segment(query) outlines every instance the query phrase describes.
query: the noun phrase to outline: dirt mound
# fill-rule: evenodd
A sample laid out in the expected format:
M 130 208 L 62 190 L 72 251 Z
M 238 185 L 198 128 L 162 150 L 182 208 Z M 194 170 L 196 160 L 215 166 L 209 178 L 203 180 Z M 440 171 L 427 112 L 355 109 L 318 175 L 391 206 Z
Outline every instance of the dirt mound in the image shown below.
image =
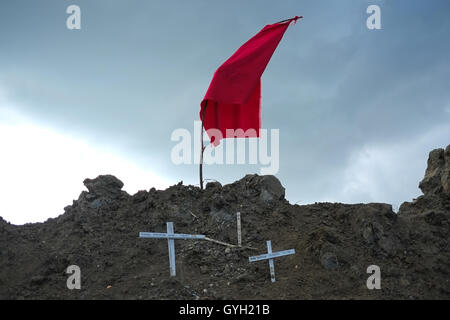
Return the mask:
M 412 202 L 403 204 L 398 214 L 394 213 L 390 205 L 377 203 L 361 204 L 319 203 L 308 205 L 291 205 L 284 198 L 284 188 L 274 176 L 248 175 L 236 182 L 223 186 L 217 182 L 207 184 L 205 190 L 179 183 L 163 191 L 153 189 L 139 192 L 132 196 L 121 190 L 123 183 L 113 176 L 101 176 L 83 181 L 89 191 L 83 191 L 73 204 L 64 208 L 65 214 L 44 223 L 14 226 L 0 218 L 0 299 L 72 298 L 97 299 L 117 298 L 134 299 L 346 299 L 354 298 L 371 299 L 409 299 L 450 298 L 449 266 L 450 210 L 449 176 L 450 145 L 446 150 L 440 149 L 431 152 L 425 177 L 420 186 L 425 194 Z M 250 248 L 232 248 L 208 241 L 176 240 L 177 277 L 169 277 L 167 241 L 158 239 L 139 239 L 139 231 L 166 232 L 166 221 L 173 221 L 177 233 L 205 234 L 209 238 L 232 244 L 237 244 L 236 211 L 241 212 L 243 245 Z M 267 260 L 249 264 L 247 257 L 267 252 L 266 243 L 270 238 L 274 251 L 295 248 L 296 254 L 275 260 L 277 282 L 271 284 Z M 81 268 L 81 290 L 67 290 L 66 283 L 68 276 L 65 271 L 70 264 Z M 368 290 L 366 283 L 368 276 L 367 267 L 375 264 L 381 269 L 381 290 Z

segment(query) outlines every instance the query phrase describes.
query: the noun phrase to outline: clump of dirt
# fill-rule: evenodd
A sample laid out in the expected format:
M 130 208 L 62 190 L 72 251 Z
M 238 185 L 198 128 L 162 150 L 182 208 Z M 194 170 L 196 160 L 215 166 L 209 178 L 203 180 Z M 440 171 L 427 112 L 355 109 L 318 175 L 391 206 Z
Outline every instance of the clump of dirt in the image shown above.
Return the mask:
M 115 177 L 107 175 L 83 181 L 87 188 L 60 216 L 42 223 L 14 226 L 0 218 L 0 299 L 435 299 L 450 299 L 449 243 L 450 235 L 450 145 L 446 150 L 438 149 L 431 152 L 425 177 L 420 186 L 425 194 L 412 202 L 405 202 L 396 215 L 389 204 L 378 203 L 361 204 L 319 203 L 308 205 L 291 205 L 284 197 L 284 188 L 274 176 L 248 175 L 236 182 L 223 186 L 217 182 L 207 184 L 205 190 L 180 183 L 162 191 L 153 189 L 130 195 L 121 190 L 123 183 Z M 175 240 L 177 277 L 169 277 L 167 240 L 138 238 L 139 231 L 166 232 L 166 222 L 173 222 L 177 233 L 202 234 L 219 241 L 232 244 L 237 244 L 236 213 L 241 212 L 243 247 L 229 247 L 210 241 Z M 297 254 L 275 259 L 276 282 L 271 284 L 267 260 L 249 264 L 248 257 L 267 252 L 266 240 L 271 240 L 274 251 L 294 248 Z M 77 264 L 81 271 L 81 290 L 68 290 L 66 268 Z M 381 271 L 381 290 L 369 290 L 366 285 L 369 265 L 378 265 Z

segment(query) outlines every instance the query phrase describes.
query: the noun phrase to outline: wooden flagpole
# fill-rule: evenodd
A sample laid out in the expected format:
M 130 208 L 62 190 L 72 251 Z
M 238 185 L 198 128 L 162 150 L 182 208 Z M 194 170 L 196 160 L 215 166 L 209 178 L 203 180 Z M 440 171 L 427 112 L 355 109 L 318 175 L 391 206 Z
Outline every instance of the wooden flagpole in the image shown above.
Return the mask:
M 206 100 L 205 103 L 205 105 L 202 111 L 201 133 L 201 151 L 199 168 L 199 172 L 200 186 L 201 190 L 203 190 L 203 155 L 205 147 L 204 148 L 203 139 L 203 130 L 204 122 L 205 112 L 208 102 L 208 100 Z
M 282 23 L 292 20 L 302 19 L 304 17 L 302 16 L 297 16 L 295 17 L 290 19 L 286 19 L 275 23 L 276 24 Z

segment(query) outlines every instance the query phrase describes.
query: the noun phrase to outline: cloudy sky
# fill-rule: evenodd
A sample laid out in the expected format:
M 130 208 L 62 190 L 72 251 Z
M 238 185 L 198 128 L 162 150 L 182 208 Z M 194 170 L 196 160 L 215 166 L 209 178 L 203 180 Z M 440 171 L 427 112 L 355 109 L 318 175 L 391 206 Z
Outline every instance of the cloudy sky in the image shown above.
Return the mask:
M 262 110 L 263 129 L 280 129 L 280 168 L 277 176 L 286 188 L 286 196 L 291 203 L 303 204 L 322 201 L 354 203 L 363 202 L 388 202 L 396 206 L 421 194 L 417 186 L 423 176 L 429 150 L 450 144 L 450 19 L 450 0 L 398 0 L 245 1 L 69 0 L 39 1 L 8 0 L 0 2 L 0 216 L 15 224 L 45 220 L 63 213 L 63 207 L 72 203 L 83 189 L 83 178 L 110 173 L 121 179 L 129 193 L 153 187 L 161 189 L 183 180 L 185 184 L 198 184 L 198 165 L 175 165 L 169 156 L 176 143 L 169 138 L 176 128 L 185 128 L 193 132 L 193 121 L 198 119 L 199 106 L 215 70 L 242 44 L 267 24 L 302 14 L 305 18 L 289 28 L 263 75 Z M 205 167 L 205 178 L 230 183 L 249 173 L 259 173 L 261 165 L 211 165 Z M 381 30 L 367 30 L 367 7 L 373 3 L 381 8 Z M 68 30 L 66 8 L 74 3 L 81 8 L 81 30 Z

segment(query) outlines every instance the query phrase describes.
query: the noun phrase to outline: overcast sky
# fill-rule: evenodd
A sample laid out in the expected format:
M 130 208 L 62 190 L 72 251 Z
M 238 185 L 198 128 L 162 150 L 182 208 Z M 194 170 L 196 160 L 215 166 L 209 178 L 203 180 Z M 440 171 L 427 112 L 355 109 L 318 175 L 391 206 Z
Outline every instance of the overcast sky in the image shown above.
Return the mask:
M 397 206 L 421 194 L 417 186 L 423 176 L 429 150 L 450 144 L 450 0 L 402 0 L 240 1 L 182 1 L 42 0 L 38 1 L 6 0 L 0 3 L 0 216 L 13 223 L 20 224 L 58 216 L 84 189 L 82 179 L 108 173 L 114 174 L 125 183 L 124 189 L 132 194 L 141 189 L 163 188 L 183 180 L 185 184 L 198 184 L 198 165 L 174 165 L 169 155 L 176 143 L 169 139 L 176 128 L 185 128 L 193 132 L 193 121 L 198 119 L 199 105 L 217 68 L 241 45 L 266 25 L 297 15 L 303 15 L 304 19 L 290 26 L 263 75 L 262 104 L 263 129 L 280 129 L 280 169 L 277 176 L 286 188 L 286 196 L 291 203 L 305 204 L 322 201 L 354 203 L 363 202 L 387 202 Z M 259 173 L 261 165 L 214 165 L 205 167 L 204 177 L 229 184 L 249 173 Z M 66 9 L 71 3 L 81 7 L 81 30 L 68 30 Z M 381 7 L 381 30 L 368 30 L 366 9 L 371 3 Z

